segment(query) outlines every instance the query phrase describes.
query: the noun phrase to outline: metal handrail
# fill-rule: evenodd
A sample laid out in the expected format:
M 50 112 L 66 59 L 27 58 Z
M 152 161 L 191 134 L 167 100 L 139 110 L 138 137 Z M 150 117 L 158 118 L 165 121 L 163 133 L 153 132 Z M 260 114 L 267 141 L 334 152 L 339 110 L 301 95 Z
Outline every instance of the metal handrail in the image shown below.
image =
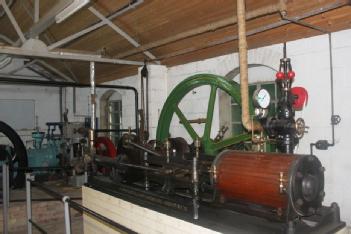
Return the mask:
M 86 213 L 96 218 L 100 221 L 110 225 L 124 232 L 129 233 L 136 233 L 136 232 L 98 213 L 76 202 L 71 198 L 49 188 L 43 184 L 36 182 L 34 176 L 30 173 L 26 173 L 26 193 L 27 215 L 27 222 L 28 234 L 32 234 L 32 228 L 34 227 L 42 233 L 48 233 L 43 229 L 36 223 L 32 220 L 31 193 L 31 187 L 32 185 L 43 191 L 59 201 L 60 199 L 64 204 L 65 228 L 65 234 L 71 234 L 71 226 L 70 207 L 80 212 Z

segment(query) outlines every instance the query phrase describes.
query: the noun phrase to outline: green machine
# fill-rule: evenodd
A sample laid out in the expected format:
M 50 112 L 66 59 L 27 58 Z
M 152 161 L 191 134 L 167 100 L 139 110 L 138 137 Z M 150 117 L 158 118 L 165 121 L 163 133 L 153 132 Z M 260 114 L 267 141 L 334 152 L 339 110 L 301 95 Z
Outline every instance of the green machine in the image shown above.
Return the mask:
M 156 136 L 156 141 L 163 142 L 169 137 L 170 125 L 174 114 L 177 116 L 184 127 L 193 140 L 200 139 L 205 154 L 214 155 L 222 149 L 251 139 L 251 133 L 245 133 L 233 136 L 229 138 L 218 141 L 216 141 L 210 137 L 212 127 L 212 123 L 217 90 L 222 90 L 235 100 L 237 103 L 241 103 L 240 89 L 240 85 L 232 80 L 228 80 L 221 76 L 210 74 L 199 74 L 187 78 L 175 87 L 168 97 L 164 105 L 159 118 Z M 199 137 L 190 122 L 179 108 L 179 104 L 186 95 L 193 90 L 202 86 L 210 86 L 210 92 L 207 113 L 203 135 Z M 254 112 L 252 107 L 250 104 L 250 113 Z

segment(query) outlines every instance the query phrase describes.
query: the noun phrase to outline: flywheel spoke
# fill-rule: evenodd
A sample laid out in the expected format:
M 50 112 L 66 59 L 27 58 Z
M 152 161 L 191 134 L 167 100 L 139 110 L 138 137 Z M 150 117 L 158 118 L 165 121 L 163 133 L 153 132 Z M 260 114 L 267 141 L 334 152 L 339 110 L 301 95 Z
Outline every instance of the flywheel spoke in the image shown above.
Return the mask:
M 207 140 L 206 141 L 210 139 L 211 131 L 212 127 L 213 115 L 216 98 L 217 87 L 212 85 L 211 88 L 209 100 L 208 105 L 206 121 L 203 137 L 203 140 Z
M 176 107 L 175 105 L 175 112 L 178 117 L 180 121 L 183 125 L 189 134 L 192 139 L 194 140 L 200 137 L 198 135 L 195 131 L 191 125 L 182 112 L 177 105 Z

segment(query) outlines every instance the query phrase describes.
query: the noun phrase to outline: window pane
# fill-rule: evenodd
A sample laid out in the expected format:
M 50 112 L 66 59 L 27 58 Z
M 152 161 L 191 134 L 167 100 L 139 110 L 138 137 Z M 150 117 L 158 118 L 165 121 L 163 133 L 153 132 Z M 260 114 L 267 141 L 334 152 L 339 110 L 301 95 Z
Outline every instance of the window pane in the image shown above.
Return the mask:
M 122 112 L 122 101 L 120 100 L 116 100 L 118 101 L 110 101 L 109 104 L 109 128 L 112 129 L 120 129 L 122 128 L 121 124 Z M 120 132 L 110 132 L 109 134 L 111 138 L 114 141 L 115 145 L 118 141 L 121 134 Z
M 232 122 L 241 122 L 241 113 L 242 111 L 241 106 L 237 105 L 233 105 L 235 106 L 232 106 Z
M 244 132 L 244 128 L 243 128 L 242 124 L 233 124 L 232 127 L 233 127 L 232 129 L 233 135 L 243 134 L 242 133 Z

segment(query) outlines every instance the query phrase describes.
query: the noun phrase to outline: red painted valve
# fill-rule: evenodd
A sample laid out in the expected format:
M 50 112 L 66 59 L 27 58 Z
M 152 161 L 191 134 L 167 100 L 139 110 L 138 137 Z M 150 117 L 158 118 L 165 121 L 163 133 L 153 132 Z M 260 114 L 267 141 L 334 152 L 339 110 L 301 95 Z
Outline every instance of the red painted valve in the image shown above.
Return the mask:
M 291 87 L 291 92 L 296 98 L 293 103 L 293 108 L 296 110 L 302 110 L 305 105 L 307 105 L 308 99 L 308 93 L 306 89 L 302 87 L 293 87 L 292 89 Z
M 95 139 L 95 143 L 94 145 L 98 154 L 104 156 L 106 156 L 112 158 L 116 158 L 117 154 L 117 151 L 115 146 L 111 140 L 109 138 L 105 137 L 98 137 Z

